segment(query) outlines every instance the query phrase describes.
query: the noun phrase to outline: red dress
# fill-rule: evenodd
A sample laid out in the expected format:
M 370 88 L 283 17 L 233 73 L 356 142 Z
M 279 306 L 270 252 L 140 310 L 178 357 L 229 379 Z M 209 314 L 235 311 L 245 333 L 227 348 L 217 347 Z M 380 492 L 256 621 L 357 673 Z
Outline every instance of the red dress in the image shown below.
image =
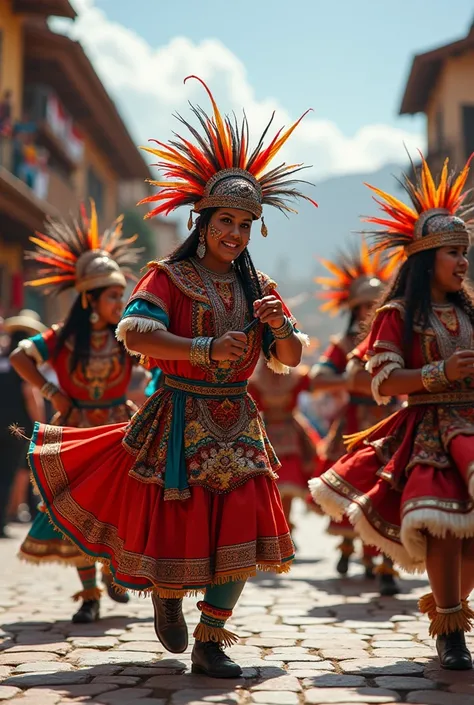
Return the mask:
M 336 518 L 346 514 L 364 541 L 376 545 L 408 570 L 423 570 L 426 551 L 425 531 L 441 537 L 447 532 L 464 537 L 474 536 L 474 505 L 472 499 L 472 479 L 474 472 L 474 380 L 468 379 L 461 382 L 452 383 L 447 391 L 439 394 L 424 393 L 409 396 L 407 407 L 400 410 L 357 440 L 356 451 L 344 456 L 318 480 L 312 480 L 313 495 L 325 511 Z M 403 301 L 394 300 L 380 310 L 374 323 L 368 343 L 369 368 L 374 376 L 381 375 L 378 380 L 385 378 L 395 366 L 418 370 L 426 363 L 448 358 L 456 349 L 472 349 L 474 341 L 472 327 L 467 315 L 452 305 L 433 306 L 429 327 L 425 331 L 416 326 L 409 355 L 403 355 Z M 471 479 L 471 493 L 467 488 Z
M 263 416 L 266 430 L 271 443 L 281 464 L 277 483 L 281 495 L 292 497 L 299 496 L 305 499 L 307 492 L 307 483 L 315 468 L 317 460 L 316 446 L 320 440 L 319 436 L 306 419 L 297 409 L 299 394 L 310 389 L 310 378 L 308 373 L 303 373 L 295 369 L 287 375 L 277 375 L 261 363 L 249 383 L 249 390 Z
M 255 404 L 246 391 L 247 381 L 254 369 L 262 349 L 270 356 L 272 341 L 259 325 L 249 331 L 247 350 L 238 361 L 193 367 L 188 361 L 148 360 L 150 368 L 159 366 L 164 374 L 163 387 L 149 398 L 128 424 L 118 424 L 90 430 L 37 425 L 30 451 L 30 460 L 37 484 L 54 521 L 86 554 L 109 564 L 117 584 L 135 590 L 156 589 L 161 596 L 177 596 L 230 580 L 244 579 L 254 574 L 257 568 L 285 572 L 294 553 L 275 481 L 279 464 L 267 438 Z M 228 330 L 242 330 L 250 319 L 243 291 L 235 273 L 217 276 L 192 259 L 173 264 L 155 262 L 136 288 L 119 327 L 119 336 L 128 328 L 143 330 L 163 329 L 182 337 L 219 336 Z M 263 293 L 275 293 L 274 284 L 264 275 L 259 275 Z
M 348 402 L 346 406 L 332 424 L 327 435 L 319 445 L 318 450 L 320 461 L 315 477 L 319 476 L 334 465 L 346 452 L 344 437 L 367 429 L 384 419 L 391 411 L 377 405 L 372 396 L 361 394 L 350 394 Z M 355 348 L 356 342 L 356 335 L 350 335 L 346 335 L 334 337 L 319 363 L 322 369 L 326 369 L 340 375 L 345 374 L 349 359 L 360 360 L 364 357 L 367 341 Z M 353 538 L 357 536 L 347 516 L 337 521 L 333 520 L 329 523 L 328 530 L 329 534 Z
M 91 332 L 89 359 L 86 364 L 80 364 L 70 373 L 73 345 L 71 341 L 66 341 L 57 356 L 55 351 L 60 327 L 56 326 L 43 333 L 19 343 L 38 364 L 47 362 L 54 370 L 57 376 L 60 387 L 74 403 L 66 419 L 57 412 L 50 423 L 58 426 L 66 424 L 80 428 L 85 428 L 129 420 L 137 408 L 125 398 L 130 381 L 133 361 L 119 344 L 110 330 Z M 20 548 L 19 557 L 27 562 L 38 563 L 56 563 L 76 565 L 84 565 L 84 557 L 75 545 L 66 539 L 53 526 L 45 513 L 39 512 Z

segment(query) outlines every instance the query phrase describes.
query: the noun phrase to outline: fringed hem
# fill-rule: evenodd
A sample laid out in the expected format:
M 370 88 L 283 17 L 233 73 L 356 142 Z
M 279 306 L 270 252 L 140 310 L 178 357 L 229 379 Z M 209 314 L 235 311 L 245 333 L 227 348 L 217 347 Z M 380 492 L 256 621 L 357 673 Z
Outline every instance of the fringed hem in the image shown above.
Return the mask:
M 432 637 L 443 635 L 458 631 L 462 631 L 466 633 L 472 631 L 472 625 L 474 613 L 469 606 L 467 600 L 461 600 L 460 609 L 447 613 L 436 611 L 434 617 L 430 617 L 429 635 Z
M 219 643 L 226 647 L 231 647 L 239 641 L 238 635 L 222 627 L 216 627 L 204 624 L 199 622 L 196 627 L 193 635 L 195 639 L 204 642 L 210 641 Z
M 81 601 L 79 600 L 85 601 L 100 600 L 102 595 L 102 590 L 96 586 L 96 587 L 84 589 L 79 592 L 75 593 L 71 598 L 76 602 Z
M 418 604 L 418 608 L 419 612 L 428 616 L 431 621 L 436 615 L 436 603 L 433 594 L 431 592 L 424 595 L 419 599 Z
M 129 349 L 126 344 L 126 333 L 132 329 L 141 333 L 153 332 L 157 330 L 167 331 L 166 326 L 162 323 L 153 319 L 149 319 L 138 316 L 129 316 L 120 321 L 116 329 L 116 337 L 118 341 L 122 343 L 130 355 L 141 357 L 141 353 L 140 352 Z
M 380 549 L 383 553 L 390 557 L 406 571 L 411 573 L 424 572 L 424 562 L 413 559 L 403 545 L 386 538 L 373 527 L 365 516 L 362 510 L 355 502 L 343 497 L 333 490 L 320 478 L 314 478 L 309 483 L 310 491 L 316 502 L 322 507 L 323 511 L 336 520 L 340 520 L 345 513 L 364 544 L 373 545 Z
M 17 555 L 17 558 L 21 561 L 33 565 L 39 566 L 40 565 L 50 565 L 54 564 L 63 566 L 64 567 L 78 567 L 84 565 L 84 557 L 83 555 L 76 557 L 69 558 L 53 557 L 48 556 L 46 557 L 34 556 L 25 553 L 20 550 Z
M 444 538 L 448 533 L 458 538 L 469 538 L 474 536 L 474 511 L 467 514 L 455 514 L 437 509 L 424 508 L 411 511 L 402 518 L 401 539 L 403 544 L 415 560 L 424 561 L 426 556 L 426 537 L 423 532 L 428 531 L 433 537 Z
M 345 537 L 341 543 L 337 546 L 337 550 L 345 557 L 349 557 L 353 555 L 355 549 L 352 541 L 346 539 L 349 537 Z

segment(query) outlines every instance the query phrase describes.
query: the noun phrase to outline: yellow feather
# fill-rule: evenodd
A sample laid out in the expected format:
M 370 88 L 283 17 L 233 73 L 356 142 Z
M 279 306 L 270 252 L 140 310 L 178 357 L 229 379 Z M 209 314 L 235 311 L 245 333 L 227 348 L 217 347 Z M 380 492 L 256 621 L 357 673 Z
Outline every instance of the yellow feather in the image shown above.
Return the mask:
M 29 240 L 43 249 L 72 262 L 76 262 L 76 257 L 72 253 L 58 245 L 47 242 L 33 236 L 30 236 Z
M 89 244 L 91 250 L 96 250 L 100 248 L 100 240 L 99 235 L 98 220 L 96 208 L 94 200 L 91 197 L 90 201 L 91 207 L 91 214 L 89 230 L 88 234 Z

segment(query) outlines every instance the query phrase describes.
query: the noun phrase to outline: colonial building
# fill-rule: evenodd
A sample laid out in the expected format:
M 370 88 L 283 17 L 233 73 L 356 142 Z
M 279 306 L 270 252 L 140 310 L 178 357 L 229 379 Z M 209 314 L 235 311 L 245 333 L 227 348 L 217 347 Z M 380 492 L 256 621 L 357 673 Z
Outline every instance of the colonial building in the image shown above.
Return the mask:
M 440 168 L 445 157 L 449 155 L 452 165 L 463 165 L 468 156 L 474 152 L 474 23 L 466 36 L 454 42 L 415 56 L 411 68 L 400 108 L 400 113 L 413 115 L 419 113 L 425 113 L 427 121 L 428 159 L 431 167 L 436 170 Z
M 27 304 L 40 310 L 42 303 L 26 291 L 26 302 L 22 284 L 24 276 L 23 252 L 33 230 L 41 228 L 46 214 L 76 214 L 80 202 L 94 197 L 101 222 L 105 224 L 113 220 L 121 207 L 119 189 L 121 183 L 141 183 L 150 176 L 149 170 L 123 122 L 114 103 L 95 72 L 80 43 L 50 30 L 47 25 L 47 17 L 56 16 L 74 19 L 75 13 L 68 0 L 0 0 L 0 291 L 2 308 L 7 312 Z M 42 312 L 48 319 L 58 314 L 49 303 Z

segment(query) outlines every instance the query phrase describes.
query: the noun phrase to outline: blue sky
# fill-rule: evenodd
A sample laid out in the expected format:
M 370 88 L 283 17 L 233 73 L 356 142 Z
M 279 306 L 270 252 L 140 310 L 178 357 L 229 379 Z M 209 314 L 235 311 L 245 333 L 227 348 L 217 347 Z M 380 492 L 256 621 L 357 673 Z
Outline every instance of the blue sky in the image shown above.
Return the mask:
M 215 0 L 179 0 L 175 2 L 152 0 L 97 0 L 96 5 L 105 11 L 108 17 L 134 30 L 153 46 L 164 45 L 177 36 L 184 36 L 196 41 L 216 37 L 243 62 L 258 96 L 271 95 L 297 113 L 311 103 L 320 118 L 331 120 L 348 136 L 370 122 L 400 126 L 409 131 L 419 131 L 423 123 L 417 118 L 401 118 L 397 116 L 401 96 L 413 54 L 464 36 L 474 17 L 474 7 L 469 0 L 401 0 L 393 2 L 370 0 L 341 0 L 337 2 L 322 2 L 318 0 L 297 0 L 293 3 L 264 0 L 242 0 L 232 3 Z

